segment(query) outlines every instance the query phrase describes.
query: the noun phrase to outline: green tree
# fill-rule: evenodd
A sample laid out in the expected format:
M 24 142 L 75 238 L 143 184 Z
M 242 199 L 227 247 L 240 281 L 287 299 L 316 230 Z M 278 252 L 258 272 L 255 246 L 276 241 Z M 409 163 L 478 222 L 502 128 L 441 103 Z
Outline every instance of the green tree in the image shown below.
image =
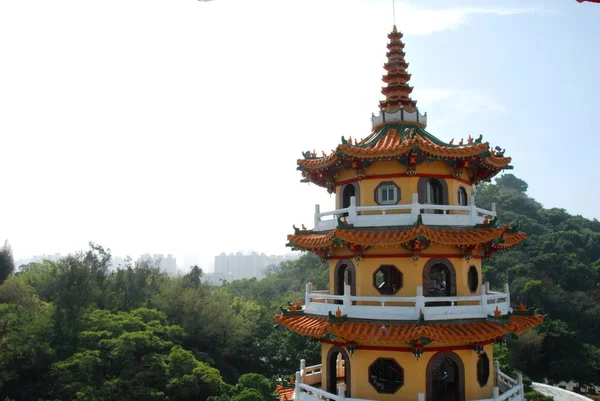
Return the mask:
M 0 285 L 13 273 L 15 269 L 14 260 L 11 247 L 6 240 L 2 248 L 0 248 Z
M 68 358 L 52 365 L 52 375 L 55 385 L 53 394 L 56 398 L 78 400 L 162 400 L 166 397 L 176 401 L 203 399 L 219 393 L 224 384 L 218 371 L 197 360 L 191 352 L 184 349 L 178 344 L 185 335 L 184 331 L 178 326 L 168 325 L 165 314 L 156 310 L 142 308 L 128 312 L 112 313 L 108 311 L 96 309 L 86 313 L 82 318 L 82 324 L 78 342 L 78 351 Z
M 47 379 L 47 374 L 50 364 L 54 361 L 55 353 L 51 343 L 54 329 L 52 317 L 54 313 L 54 307 L 39 300 L 30 287 L 23 284 L 21 280 L 15 277 L 11 277 L 0 286 L 0 296 L 3 300 L 0 304 L 0 399 L 35 400 L 46 395 L 50 383 Z

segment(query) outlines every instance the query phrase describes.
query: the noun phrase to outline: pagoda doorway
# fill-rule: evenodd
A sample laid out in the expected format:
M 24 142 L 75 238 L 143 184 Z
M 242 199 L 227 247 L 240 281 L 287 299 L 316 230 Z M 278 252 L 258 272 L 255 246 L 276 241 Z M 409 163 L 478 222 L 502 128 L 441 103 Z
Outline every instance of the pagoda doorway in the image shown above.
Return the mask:
M 456 274 L 453 266 L 449 260 L 445 259 L 431 259 L 426 264 L 423 270 L 423 294 L 427 297 L 447 297 L 456 296 Z M 434 302 L 426 302 L 426 306 L 450 306 L 450 301 L 436 301 Z
M 326 391 L 333 394 L 337 394 L 337 389 L 338 385 L 343 384 L 345 387 L 345 397 L 350 397 L 351 391 L 351 377 L 350 373 L 351 369 L 349 356 L 343 348 L 338 346 L 334 346 L 329 351 L 327 357 L 327 368 L 326 387 Z
M 429 178 L 421 178 L 418 183 L 418 199 L 420 204 L 437 205 L 448 205 L 447 183 L 443 179 Z M 423 212 L 426 213 L 443 214 L 445 211 L 438 209 L 424 209 Z
M 427 366 L 427 401 L 465 401 L 464 378 L 464 366 L 458 355 L 449 351 L 440 352 L 432 357 Z
M 350 260 L 346 259 L 344 260 L 340 260 L 336 265 L 334 272 L 334 295 L 344 295 L 344 286 L 349 284 L 350 288 L 350 295 L 355 296 L 356 294 L 356 279 L 355 268 L 353 264 Z M 336 305 L 344 303 L 340 300 L 335 300 Z M 352 304 L 356 304 L 353 301 Z
M 357 190 L 357 184 L 351 183 L 343 186 L 342 192 L 342 196 L 340 208 L 344 209 L 350 207 L 351 198 L 355 196 L 355 202 L 358 203 Z M 341 214 L 341 217 L 345 217 L 349 214 L 346 212 Z

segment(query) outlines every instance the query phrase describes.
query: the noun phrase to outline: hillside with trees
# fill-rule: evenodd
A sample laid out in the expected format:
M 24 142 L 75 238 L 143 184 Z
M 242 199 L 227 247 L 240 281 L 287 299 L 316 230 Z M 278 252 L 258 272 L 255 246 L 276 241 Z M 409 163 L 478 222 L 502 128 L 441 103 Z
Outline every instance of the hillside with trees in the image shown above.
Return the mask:
M 0 399 L 31 401 L 154 400 L 272 401 L 275 379 L 292 375 L 300 359 L 306 359 L 308 364 L 319 363 L 319 347 L 305 338 L 276 326 L 273 319 L 280 306 L 303 297 L 305 283 L 311 281 L 318 288 L 328 288 L 328 274 L 325 265 L 314 255 L 306 254 L 298 260 L 284 262 L 262 280 L 251 279 L 231 282 L 221 287 L 211 287 L 204 281 L 201 269 L 194 267 L 183 277 L 167 277 L 149 262 L 132 263 L 116 271 L 109 271 L 110 251 L 94 244 L 89 249 L 54 262 L 48 261 L 15 268 L 10 247 L 6 244 L 0 250 Z M 476 189 L 477 205 L 488 207 L 496 201 L 500 222 L 516 222 L 530 237 L 514 250 L 498 253 L 484 264 L 484 279 L 495 288 L 509 282 L 513 302 L 523 301 L 547 316 L 544 324 L 508 344 L 508 349 L 497 349 L 504 371 L 521 371 L 534 380 L 593 382 L 600 378 L 600 338 L 595 335 L 600 324 L 600 222 L 570 215 L 562 209 L 545 209 L 526 194 L 527 184 L 512 175 L 505 175 L 492 184 L 483 184 Z

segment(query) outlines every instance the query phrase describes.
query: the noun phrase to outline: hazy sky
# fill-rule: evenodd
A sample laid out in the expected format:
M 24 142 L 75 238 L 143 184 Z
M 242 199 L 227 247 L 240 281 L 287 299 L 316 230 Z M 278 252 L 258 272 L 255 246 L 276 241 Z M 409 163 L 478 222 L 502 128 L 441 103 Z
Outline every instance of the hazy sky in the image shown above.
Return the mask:
M 303 150 L 331 151 L 343 135 L 361 138 L 370 133 L 370 113 L 377 111 L 387 42 L 393 22 L 391 1 L 359 0 L 217 0 L 209 2 L 190 0 L 6 0 L 0 2 L 0 168 L 3 189 L 0 198 L 0 240 L 8 239 L 17 258 L 44 253 L 69 253 L 85 248 L 90 240 L 112 249 L 113 254 L 136 256 L 144 252 L 173 253 L 181 260 L 185 254 L 197 254 L 207 261 L 220 252 L 254 249 L 265 253 L 282 253 L 293 224 L 312 226 L 315 203 L 330 211 L 334 202 L 323 188 L 300 183 L 295 162 Z M 420 110 L 428 113 L 428 131 L 445 140 L 483 134 L 486 141 L 502 147 L 513 157 L 514 173 L 529 183 L 529 193 L 546 207 L 559 207 L 588 218 L 600 217 L 597 209 L 600 186 L 596 173 L 599 150 L 598 117 L 600 106 L 600 5 L 572 0 L 536 1 L 396 1 L 396 23 L 405 36 L 407 59 Z

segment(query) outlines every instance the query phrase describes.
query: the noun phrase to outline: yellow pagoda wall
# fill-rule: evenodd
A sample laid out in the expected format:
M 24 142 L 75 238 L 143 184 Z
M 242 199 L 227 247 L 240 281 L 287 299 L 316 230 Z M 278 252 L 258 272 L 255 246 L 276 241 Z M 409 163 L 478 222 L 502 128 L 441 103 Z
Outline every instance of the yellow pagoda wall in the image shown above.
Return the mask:
M 403 274 L 403 286 L 394 296 L 413 297 L 417 295 L 417 286 L 423 286 L 423 269 L 430 258 L 425 254 L 419 260 L 414 261 L 409 257 L 391 257 L 363 258 L 358 261 L 354 260 L 351 254 L 347 254 L 347 258 L 352 261 L 356 272 L 356 296 L 382 296 L 373 284 L 373 275 L 381 265 L 393 265 Z M 459 254 L 454 257 L 447 257 L 454 267 L 456 274 L 456 296 L 480 295 L 482 277 L 481 268 L 481 259 L 466 260 Z M 468 272 L 471 266 L 475 266 L 478 273 L 479 284 L 476 292 L 472 294 L 468 287 Z M 410 253 L 402 248 L 379 248 L 365 252 L 366 256 L 371 252 L 379 254 L 392 253 L 409 255 Z M 339 260 L 329 260 L 329 284 L 330 292 L 332 295 L 335 287 L 335 267 Z M 449 247 L 433 245 L 424 252 L 431 254 L 449 254 Z M 456 253 L 456 247 L 452 250 Z
M 437 353 L 437 351 L 426 352 L 428 348 L 441 346 L 448 347 L 448 344 L 431 344 L 425 347 L 425 354 L 418 360 L 414 357 L 411 351 L 401 352 L 397 351 L 369 350 L 360 349 L 349 358 L 351 367 L 350 371 L 351 377 L 351 398 L 385 401 L 399 400 L 408 401 L 417 401 L 418 393 L 426 393 L 427 380 L 426 373 L 428 363 Z M 452 351 L 462 360 L 464 367 L 465 400 L 473 400 L 491 398 L 493 394 L 494 381 L 493 358 L 493 348 L 490 344 L 483 347 L 489 359 L 489 370 L 490 374 L 486 385 L 481 387 L 477 379 L 477 363 L 480 357 L 472 350 L 456 350 Z M 379 358 L 392 358 L 404 369 L 404 385 L 393 394 L 379 393 L 369 382 L 369 366 Z M 334 345 L 322 343 L 322 389 L 326 391 L 327 354 Z M 406 344 L 397 344 L 400 348 Z
M 375 201 L 374 192 L 378 185 L 383 182 L 394 182 L 401 190 L 401 198 L 398 204 L 408 204 L 412 203 L 412 194 L 418 192 L 418 183 L 421 177 L 417 176 L 409 177 L 375 178 L 368 178 L 371 176 L 397 174 L 405 174 L 408 168 L 395 161 L 382 161 L 380 162 L 375 162 L 365 170 L 366 178 L 358 181 L 360 189 L 359 194 L 358 205 L 365 206 L 373 206 L 377 205 Z M 446 177 L 453 174 L 453 170 L 447 163 L 440 161 L 436 161 L 431 163 L 425 162 L 417 166 L 417 174 L 427 174 L 445 176 L 444 180 L 448 187 L 448 199 L 450 205 L 458 205 L 458 199 L 457 192 L 460 187 L 464 187 L 469 198 L 471 195 L 471 186 L 464 183 L 455 178 Z M 336 183 L 356 178 L 356 171 L 352 169 L 345 169 L 337 172 L 335 178 Z M 340 199 L 341 184 L 336 186 L 336 197 Z

